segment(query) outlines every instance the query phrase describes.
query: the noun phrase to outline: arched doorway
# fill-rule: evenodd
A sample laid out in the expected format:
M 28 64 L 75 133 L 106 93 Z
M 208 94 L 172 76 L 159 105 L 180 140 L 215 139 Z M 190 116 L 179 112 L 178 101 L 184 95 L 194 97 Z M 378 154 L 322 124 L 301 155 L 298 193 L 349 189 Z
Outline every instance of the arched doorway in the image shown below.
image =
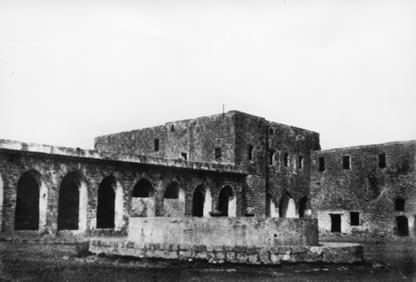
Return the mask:
M 87 226 L 87 205 L 88 201 L 87 196 L 87 190 L 85 182 L 80 174 L 76 172 L 69 172 L 63 179 L 59 188 L 58 211 L 58 230 L 85 230 Z
M 144 178 L 139 181 L 135 185 L 133 190 L 131 204 L 131 211 L 132 216 L 144 217 L 151 216 L 155 216 L 155 202 L 153 197 L 154 193 L 153 185 L 146 179 Z
M 397 234 L 399 236 L 409 236 L 409 229 L 408 220 L 406 216 L 398 216 L 397 218 L 396 216 Z
M 295 201 L 293 199 L 290 195 L 289 193 L 285 193 L 281 200 L 279 204 L 279 217 L 284 218 L 295 218 L 297 217 Z
M 164 216 L 167 217 L 183 216 L 185 211 L 185 198 L 184 193 L 182 189 L 180 189 L 179 184 L 176 182 L 171 182 L 167 187 L 165 191 L 163 200 Z
M 228 186 L 223 187 L 219 195 L 218 202 L 218 210 L 221 214 L 223 216 L 229 216 L 233 217 L 236 216 L 236 198 L 234 194 L 233 190 L 231 186 L 227 185 Z
M 17 185 L 16 198 L 15 221 L 15 230 L 39 230 L 40 209 L 41 181 L 41 176 L 39 172 L 32 170 L 24 173 L 19 179 Z
M 299 213 L 299 217 L 304 217 L 305 215 L 306 208 L 307 206 L 307 197 L 305 196 L 300 199 L 298 204 L 299 208 L 298 207 Z
M 98 191 L 97 216 L 97 228 L 115 228 L 115 204 L 116 192 L 115 194 L 116 186 L 116 180 L 114 176 L 108 176 L 103 179 L 100 185 Z
M 203 185 L 199 185 L 194 191 L 193 195 L 192 204 L 192 216 L 199 217 L 203 217 L 204 215 L 204 209 L 206 198 L 206 191 Z
M 276 217 L 279 215 L 276 212 L 276 207 L 275 203 L 271 194 L 267 193 L 266 196 L 266 216 L 269 217 Z

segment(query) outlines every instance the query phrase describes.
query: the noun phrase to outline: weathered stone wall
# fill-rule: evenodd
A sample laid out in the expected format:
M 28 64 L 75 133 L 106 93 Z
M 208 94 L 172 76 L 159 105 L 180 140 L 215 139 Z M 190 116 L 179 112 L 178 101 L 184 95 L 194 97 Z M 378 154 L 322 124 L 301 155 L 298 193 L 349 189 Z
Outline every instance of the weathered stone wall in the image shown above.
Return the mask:
M 313 159 L 311 187 L 313 203 L 313 208 L 318 219 L 321 233 L 331 232 L 332 227 L 331 214 L 341 216 L 341 233 L 365 234 L 394 235 L 399 233 L 399 228 L 396 217 L 403 216 L 407 217 L 408 232 L 410 236 L 415 236 L 416 232 L 415 218 L 416 214 L 416 178 L 415 167 L 416 141 L 408 141 L 347 148 L 318 151 L 314 153 Z M 404 211 L 397 210 L 396 199 L 404 199 Z M 319 171 L 319 158 L 324 158 L 325 171 Z M 344 168 L 343 157 L 349 157 L 350 161 L 349 168 Z M 352 213 L 359 213 L 357 222 L 351 222 Z M 385 159 L 385 166 L 380 162 L 384 153 Z
M 64 177 L 71 173 L 80 177 L 75 180 L 79 185 L 79 193 L 85 192 L 85 197 L 80 197 L 80 224 L 85 225 L 85 230 L 78 231 L 96 231 L 97 213 L 98 188 L 105 177 L 112 175 L 116 179 L 117 187 L 121 187 L 122 206 L 115 212 L 123 215 L 115 217 L 121 220 L 115 224 L 115 229 L 125 233 L 129 218 L 132 214 L 132 192 L 135 185 L 140 179 L 147 179 L 155 189 L 152 197 L 156 216 L 164 216 L 163 198 L 165 190 L 171 182 L 176 182 L 184 192 L 183 198 L 185 202 L 184 216 L 192 215 L 192 198 L 194 189 L 200 185 L 208 186 L 212 195 L 211 208 L 215 205 L 221 189 L 224 185 L 230 185 L 237 193 L 237 215 L 243 215 L 245 209 L 243 199 L 243 193 L 245 189 L 245 175 L 240 173 L 228 172 L 219 166 L 213 170 L 198 170 L 191 162 L 188 168 L 179 166 L 177 167 L 110 160 L 82 157 L 86 154 L 76 149 L 77 154 L 69 155 L 69 150 L 65 151 L 68 155 L 62 155 L 39 153 L 31 151 L 0 149 L 0 176 L 3 181 L 3 189 L 2 230 L 13 230 L 15 225 L 16 193 L 17 185 L 20 178 L 25 172 L 32 171 L 36 172 L 39 177 L 40 186 L 45 187 L 45 193 L 40 193 L 40 199 L 45 198 L 45 207 L 40 209 L 40 214 L 45 213 L 45 223 L 38 230 L 42 232 L 56 232 L 57 228 L 59 191 Z M 84 209 L 82 201 L 86 201 Z
M 145 244 L 119 239 L 91 239 L 89 246 L 89 251 L 98 254 L 102 254 L 126 256 L 130 256 L 142 258 L 152 258 L 182 260 L 190 261 L 195 260 L 205 260 L 211 263 L 217 264 L 224 263 L 261 264 L 266 265 L 277 265 L 287 263 L 322 262 L 327 263 L 355 263 L 363 261 L 363 247 L 357 244 L 345 243 L 325 243 L 320 246 L 295 246 L 265 247 L 225 246 L 213 246 L 181 244 Z
M 294 200 L 296 207 L 296 211 L 299 216 L 299 209 L 310 210 L 310 202 L 311 198 L 310 191 L 310 183 L 311 161 L 312 150 L 320 150 L 319 133 L 277 123 L 270 123 L 268 131 L 268 142 L 269 146 L 268 155 L 268 171 L 269 187 L 268 191 L 274 204 L 277 209 L 282 205 L 282 198 L 286 195 L 290 197 Z M 306 199 L 306 206 L 302 208 L 300 203 L 302 199 Z M 287 155 L 287 163 L 284 162 Z M 275 214 L 280 212 L 276 209 Z M 305 214 L 305 211 L 300 212 Z
M 95 139 L 97 150 L 120 152 L 135 152 L 152 156 L 156 154 L 151 149 L 154 139 L 160 136 L 160 155 L 168 159 L 182 159 L 182 153 L 186 154 L 187 159 L 191 161 L 206 162 L 238 165 L 248 173 L 246 197 L 244 200 L 248 209 L 246 212 L 258 216 L 266 216 L 266 194 L 269 193 L 278 208 L 282 196 L 288 193 L 294 198 L 298 209 L 299 200 L 303 197 L 310 199 L 309 190 L 309 179 L 311 150 L 320 149 L 318 133 L 294 127 L 267 121 L 263 118 L 236 111 L 232 111 L 222 114 L 175 122 L 170 122 L 158 127 L 98 137 Z M 289 153 L 289 164 L 286 168 L 283 164 L 284 153 Z M 275 151 L 275 161 L 270 163 L 270 151 Z M 216 158 L 215 149 L 221 150 L 221 156 Z M 298 167 L 299 156 L 302 156 L 302 168 Z M 253 148 L 249 158 L 249 147 Z M 137 142 L 138 138 L 142 142 Z
M 304 246 L 318 245 L 318 234 L 317 221 L 314 219 L 285 219 L 246 217 L 234 218 L 230 217 L 218 218 L 187 218 L 183 217 L 171 218 L 131 218 L 128 233 L 128 241 L 137 242 L 144 244 L 185 244 L 194 245 L 217 246 L 221 245 L 231 247 L 237 245 L 248 247 L 272 247 L 288 245 Z

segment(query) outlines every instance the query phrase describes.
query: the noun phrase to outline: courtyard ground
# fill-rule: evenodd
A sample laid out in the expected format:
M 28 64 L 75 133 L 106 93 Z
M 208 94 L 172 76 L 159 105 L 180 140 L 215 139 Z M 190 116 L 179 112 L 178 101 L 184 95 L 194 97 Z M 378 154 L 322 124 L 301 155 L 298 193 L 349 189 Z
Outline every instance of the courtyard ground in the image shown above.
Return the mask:
M 383 239 L 369 239 L 365 241 L 343 237 L 339 238 L 324 239 L 330 241 L 339 241 L 362 242 L 365 248 L 365 257 L 366 261 L 362 264 L 349 265 L 329 264 L 290 264 L 278 266 L 253 266 L 230 264 L 214 265 L 201 261 L 184 262 L 176 261 L 154 260 L 120 257 L 97 256 L 88 253 L 85 248 L 86 244 L 81 239 L 74 243 L 74 238 L 20 238 L 14 241 L 8 236 L 2 236 L 0 243 L 0 280 L 5 281 L 277 281 L 330 281 L 339 280 L 354 281 L 416 281 L 416 240 L 409 238 Z

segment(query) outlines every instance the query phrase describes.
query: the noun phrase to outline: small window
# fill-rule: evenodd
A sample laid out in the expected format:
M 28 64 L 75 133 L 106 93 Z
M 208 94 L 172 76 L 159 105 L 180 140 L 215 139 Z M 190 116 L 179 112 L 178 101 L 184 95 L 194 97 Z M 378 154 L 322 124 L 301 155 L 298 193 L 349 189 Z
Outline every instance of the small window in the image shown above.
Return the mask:
M 186 161 L 187 159 L 187 153 L 183 152 L 181 154 L 181 158 Z
M 301 169 L 303 168 L 304 157 L 303 156 L 299 156 L 298 164 L 298 168 Z
M 274 150 L 270 150 L 269 153 L 269 165 L 273 165 L 274 164 L 275 156 L 275 152 Z
M 251 160 L 249 161 L 253 160 L 253 153 L 254 147 L 253 145 L 249 145 L 248 148 L 248 160 Z
M 170 127 L 171 132 L 174 132 L 175 128 L 174 125 L 171 125 L 171 129 Z
M 155 152 L 159 151 L 159 139 L 154 139 L 154 151 L 157 151 Z
M 321 172 L 325 171 L 325 161 L 324 157 L 320 157 L 318 158 L 319 164 L 319 171 Z
M 351 156 L 343 156 L 343 169 L 349 169 L 351 168 L 350 157 Z
M 287 167 L 289 166 L 289 153 L 285 153 L 284 156 L 284 166 Z
M 379 154 L 378 157 L 378 164 L 379 168 L 385 168 L 386 166 L 386 156 L 383 152 L 382 154 Z
M 269 133 L 271 136 L 274 132 L 273 128 L 269 128 Z
M 360 220 L 359 216 L 360 216 L 359 212 L 350 212 L 350 225 L 352 226 L 356 226 L 360 225 Z
M 215 159 L 218 160 L 221 158 L 222 154 L 222 149 L 218 147 L 216 148 L 215 149 Z
M 395 199 L 395 211 L 399 211 L 404 212 L 405 210 L 405 200 L 403 199 L 397 198 L 399 199 Z

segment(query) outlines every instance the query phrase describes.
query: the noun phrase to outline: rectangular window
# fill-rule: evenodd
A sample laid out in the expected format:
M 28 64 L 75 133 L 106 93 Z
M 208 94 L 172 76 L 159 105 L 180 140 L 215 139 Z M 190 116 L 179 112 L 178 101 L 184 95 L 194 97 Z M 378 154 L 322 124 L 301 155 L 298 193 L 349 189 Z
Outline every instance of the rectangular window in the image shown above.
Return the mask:
M 289 153 L 285 153 L 284 156 L 284 166 L 287 167 L 289 166 Z
M 404 212 L 405 210 L 405 200 L 403 199 L 398 199 L 400 198 L 396 199 L 395 200 L 395 211 L 399 211 Z
M 182 152 L 181 154 L 181 158 L 186 161 L 187 159 L 187 153 Z
M 298 164 L 298 168 L 301 169 L 303 168 L 303 164 L 304 158 L 303 156 L 299 156 Z
M 343 156 L 343 169 L 349 169 L 351 168 L 350 157 L 351 156 Z
M 378 164 L 379 168 L 385 168 L 386 166 L 386 156 L 383 152 L 382 154 L 379 154 L 378 157 Z
M 325 171 L 325 161 L 324 157 L 320 157 L 318 158 L 319 164 L 319 171 L 321 172 Z
M 222 149 L 218 147 L 216 148 L 215 149 L 215 159 L 218 160 L 221 158 L 222 154 Z
M 154 151 L 159 151 L 159 139 L 154 139 Z
M 273 165 L 274 164 L 275 152 L 274 150 L 270 150 L 269 153 L 269 165 Z
M 360 216 L 359 212 L 350 212 L 350 225 L 352 226 L 356 226 L 360 225 L 360 221 L 359 214 Z
M 253 154 L 254 146 L 252 145 L 248 145 L 248 160 L 251 160 L 249 161 L 253 160 Z

